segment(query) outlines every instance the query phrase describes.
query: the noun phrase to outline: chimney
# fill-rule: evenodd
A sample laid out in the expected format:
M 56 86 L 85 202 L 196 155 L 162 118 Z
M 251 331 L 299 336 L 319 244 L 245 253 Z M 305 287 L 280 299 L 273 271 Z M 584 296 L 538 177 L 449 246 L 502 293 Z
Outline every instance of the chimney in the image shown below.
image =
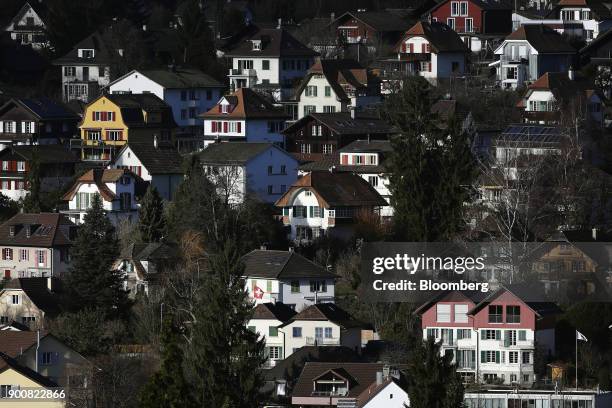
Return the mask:
M 572 66 L 570 66 L 570 68 L 568 70 L 568 78 L 573 81 L 575 79 L 575 75 L 574 70 Z
M 376 384 L 377 386 L 382 385 L 383 381 L 383 372 L 381 371 L 377 371 L 376 374 Z
M 598 232 L 597 228 L 593 228 L 592 231 L 592 238 L 595 242 L 597 239 L 597 230 Z

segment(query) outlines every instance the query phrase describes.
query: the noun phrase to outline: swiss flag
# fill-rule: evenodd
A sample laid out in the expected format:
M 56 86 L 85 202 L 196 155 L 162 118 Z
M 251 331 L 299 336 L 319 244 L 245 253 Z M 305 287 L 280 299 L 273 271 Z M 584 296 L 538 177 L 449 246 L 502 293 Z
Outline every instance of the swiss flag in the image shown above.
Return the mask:
M 255 287 L 253 292 L 254 294 L 254 298 L 257 299 L 262 299 L 264 294 L 264 292 L 260 287 L 256 286 Z

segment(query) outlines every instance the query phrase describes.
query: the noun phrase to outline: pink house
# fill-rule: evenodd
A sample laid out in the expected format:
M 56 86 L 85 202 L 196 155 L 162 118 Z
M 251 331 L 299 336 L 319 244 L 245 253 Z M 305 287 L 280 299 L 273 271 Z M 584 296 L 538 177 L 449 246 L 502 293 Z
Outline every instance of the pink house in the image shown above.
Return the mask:
M 526 294 L 524 290 L 518 287 L 502 288 L 488 295 L 480 292 L 446 292 L 419 307 L 416 312 L 421 316 L 423 335 L 424 339 L 431 337 L 441 344 L 441 353 L 452 355 L 458 370 L 465 382 L 505 383 L 528 386 L 535 382 L 534 357 L 535 352 L 553 354 L 555 347 L 554 327 L 555 317 L 559 310 L 556 305 Z

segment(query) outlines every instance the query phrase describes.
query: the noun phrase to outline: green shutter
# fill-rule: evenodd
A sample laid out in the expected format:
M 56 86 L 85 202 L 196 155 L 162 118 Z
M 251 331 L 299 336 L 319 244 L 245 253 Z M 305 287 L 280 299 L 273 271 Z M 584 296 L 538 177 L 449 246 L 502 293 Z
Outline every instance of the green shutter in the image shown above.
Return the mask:
M 496 340 L 501 340 L 501 332 L 500 330 L 496 330 L 495 332 L 496 334 L 495 336 Z
M 485 330 L 481 330 L 481 340 L 485 340 L 486 339 Z
M 313 218 L 314 216 L 314 207 L 312 206 L 309 207 L 309 211 L 310 215 L 309 213 L 310 218 Z
M 248 326 L 248 330 L 254 333 L 256 332 L 256 327 L 254 326 Z
M 278 335 L 278 328 L 274 326 L 270 326 L 269 329 L 269 337 L 277 337 Z
M 526 339 L 526 331 L 524 330 L 519 330 L 518 336 L 520 341 L 525 341 Z
M 495 361 L 496 363 L 500 363 L 500 351 L 496 351 L 495 354 Z
M 76 193 L 76 208 L 78 209 L 82 208 L 80 206 L 80 193 Z
M 267 280 L 267 292 L 270 293 L 272 292 L 272 282 L 271 280 Z
M 486 353 L 485 351 L 481 351 L 480 362 L 481 363 L 487 362 L 486 361 Z

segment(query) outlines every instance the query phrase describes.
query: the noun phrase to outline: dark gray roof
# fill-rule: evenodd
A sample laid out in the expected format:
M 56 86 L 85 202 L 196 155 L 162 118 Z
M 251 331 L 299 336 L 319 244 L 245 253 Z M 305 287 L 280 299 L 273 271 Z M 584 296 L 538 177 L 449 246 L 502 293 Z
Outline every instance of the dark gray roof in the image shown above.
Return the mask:
M 243 164 L 272 148 L 282 150 L 271 143 L 234 142 L 223 142 L 210 145 L 202 151 L 196 154 L 202 163 L 207 164 Z
M 0 153 L 0 157 L 13 154 L 21 157 L 27 161 L 32 161 L 35 155 L 41 164 L 64 163 L 75 163 L 79 162 L 78 157 L 71 151 L 62 145 L 14 145 L 3 149 Z
M 156 147 L 151 143 L 129 143 L 122 148 L 122 151 L 128 148 L 133 152 L 150 174 L 184 174 L 181 166 L 183 158 L 173 146 L 160 145 Z M 117 157 L 122 153 L 120 152 Z
M 221 88 L 226 86 L 207 74 L 199 70 L 190 68 L 177 68 L 174 70 L 145 70 L 139 72 L 143 75 L 166 88 L 178 89 L 187 88 L 204 88 L 208 87 Z
M 533 25 L 522 25 L 515 31 L 508 36 L 505 40 L 525 40 L 535 49 L 540 53 L 561 53 L 565 54 L 570 53 L 575 53 L 576 49 L 566 41 L 564 37 L 553 29 L 541 24 L 535 24 Z
M 338 151 L 347 153 L 348 152 L 392 152 L 393 150 L 391 144 L 389 140 L 355 140 L 342 148 Z
M 300 128 L 311 118 L 324 125 L 336 134 L 345 135 L 389 134 L 394 133 L 395 129 L 391 125 L 380 119 L 376 118 L 360 116 L 358 114 L 354 120 L 348 112 L 339 112 L 337 113 L 313 113 L 304 117 L 285 129 L 282 134 L 290 134 Z
M 345 329 L 359 327 L 365 328 L 370 326 L 358 320 L 334 303 L 318 303 L 307 307 L 290 319 L 290 321 L 280 326 L 282 327 L 287 325 L 294 321 L 330 321 L 340 326 Z
M 36 306 L 48 316 L 52 317 L 56 315 L 60 312 L 60 295 L 55 292 L 51 292 L 48 287 L 48 279 L 54 279 L 53 285 L 58 285 L 62 282 L 56 278 L 36 277 L 32 277 L 30 278 L 20 278 L 9 281 L 5 286 L 6 289 L 22 289 L 25 293 Z
M 262 28 L 227 52 L 226 55 L 231 57 L 240 56 L 279 57 L 283 56 L 306 57 L 313 57 L 319 54 L 309 48 L 294 37 L 284 29 L 276 29 Z M 261 41 L 261 50 L 253 50 L 252 40 L 257 40 Z
M 67 119 L 78 121 L 79 117 L 65 105 L 46 97 L 41 97 L 37 98 L 23 98 L 11 100 L 0 109 L 0 111 L 4 109 L 4 107 L 10 105 L 11 103 L 20 104 L 42 120 Z
M 151 243 L 136 243 L 129 246 L 121 255 L 122 258 L 131 259 L 137 261 L 143 261 L 166 260 L 177 259 L 179 256 L 179 251 L 177 246 L 173 244 L 155 242 Z
M 59 386 L 55 382 L 33 370 L 25 366 L 20 364 L 14 359 L 3 353 L 0 353 L 0 373 L 10 368 L 16 371 L 38 384 L 44 387 L 49 387 L 53 388 Z
M 291 319 L 296 313 L 292 308 L 288 306 L 281 302 L 275 303 L 265 303 L 257 305 L 254 309 L 252 319 L 273 319 L 285 322 Z
M 103 34 L 99 32 L 95 32 L 75 45 L 72 50 L 65 55 L 53 61 L 55 65 L 77 64 L 92 65 L 106 65 L 110 63 L 112 58 L 111 52 L 106 45 L 103 39 Z M 78 49 L 91 49 L 95 50 L 93 58 L 83 58 L 78 56 Z
M 255 250 L 243 256 L 242 260 L 245 266 L 244 275 L 250 277 L 280 279 L 303 278 L 334 278 L 337 276 L 321 266 L 294 252 L 289 251 L 267 250 Z
M 352 17 L 360 21 L 379 32 L 392 32 L 405 31 L 410 27 L 410 23 L 396 13 L 385 11 L 364 11 L 360 12 L 346 12 L 335 20 L 332 24 L 337 24 L 344 20 L 348 17 Z

